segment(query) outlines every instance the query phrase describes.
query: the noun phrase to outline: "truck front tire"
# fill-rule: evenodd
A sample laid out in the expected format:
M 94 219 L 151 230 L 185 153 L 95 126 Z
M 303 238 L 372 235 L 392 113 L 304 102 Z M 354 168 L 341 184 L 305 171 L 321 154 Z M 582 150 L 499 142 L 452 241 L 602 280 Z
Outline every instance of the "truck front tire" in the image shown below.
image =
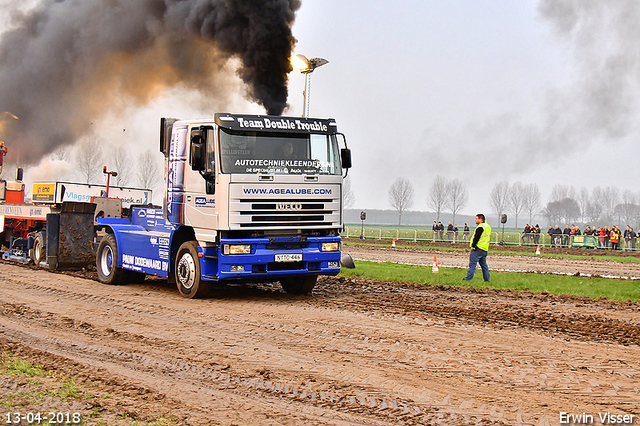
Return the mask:
M 181 245 L 176 256 L 175 267 L 175 278 L 178 289 L 181 295 L 187 298 L 200 298 L 209 295 L 210 284 L 201 279 L 200 265 L 196 242 L 192 241 L 187 241 Z
M 118 254 L 117 243 L 115 238 L 112 234 L 108 234 L 102 238 L 98 247 L 96 258 L 96 268 L 99 279 L 102 283 L 114 285 L 124 284 L 129 272 L 117 267 Z
M 307 294 L 311 293 L 317 281 L 317 276 L 313 276 L 295 277 L 289 278 L 285 278 L 280 280 L 281 286 L 286 293 L 293 294 Z

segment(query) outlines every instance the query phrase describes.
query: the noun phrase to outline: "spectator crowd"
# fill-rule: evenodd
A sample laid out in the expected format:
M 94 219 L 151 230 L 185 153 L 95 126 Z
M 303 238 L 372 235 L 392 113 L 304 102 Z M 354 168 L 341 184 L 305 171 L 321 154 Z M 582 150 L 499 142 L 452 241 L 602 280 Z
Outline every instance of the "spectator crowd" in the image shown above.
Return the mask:
M 620 250 L 636 250 L 636 243 L 640 249 L 639 235 L 628 224 L 622 233 L 618 226 L 593 227 L 589 225 L 582 231 L 576 225 L 568 225 L 562 230 L 559 225 L 550 225 L 546 233 L 550 239 L 550 247 L 571 247 L 573 236 L 592 236 L 596 242 L 593 246 L 601 249 Z M 434 221 L 432 226 L 433 236 L 433 241 L 448 242 L 452 243 L 469 241 L 470 229 L 466 222 L 461 230 L 451 222 L 446 227 L 442 222 Z M 538 223 L 534 226 L 527 224 L 520 237 L 522 244 L 540 245 L 542 232 Z M 463 237 L 460 240 L 460 231 Z
M 550 225 L 546 233 L 550 237 L 551 247 L 569 247 L 572 241 L 572 237 L 581 235 L 592 236 L 597 240 L 597 247 L 601 249 L 619 250 L 623 248 L 626 250 L 635 250 L 637 241 L 639 236 L 631 227 L 627 225 L 625 231 L 621 232 L 618 226 L 605 226 L 599 228 L 588 226 L 582 231 L 576 225 L 568 225 L 562 230 L 558 225 Z M 540 232 L 539 225 L 531 226 L 527 224 L 524 229 L 521 237 L 524 244 L 539 244 Z
M 453 225 L 450 221 L 446 229 L 446 241 L 452 243 L 459 242 L 459 230 L 457 225 Z M 445 230 L 445 226 L 440 222 L 434 221 L 432 226 L 433 236 L 433 241 L 445 241 L 444 236 Z M 462 242 L 468 241 L 470 230 L 469 226 L 465 222 L 462 231 Z

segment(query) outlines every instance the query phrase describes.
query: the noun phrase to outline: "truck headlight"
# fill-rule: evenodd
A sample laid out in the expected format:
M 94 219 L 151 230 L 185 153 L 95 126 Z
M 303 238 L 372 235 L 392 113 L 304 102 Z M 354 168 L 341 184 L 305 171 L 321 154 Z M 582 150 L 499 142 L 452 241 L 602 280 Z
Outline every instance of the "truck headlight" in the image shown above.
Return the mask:
M 236 245 L 227 244 L 223 245 L 223 254 L 227 255 L 250 254 L 251 254 L 251 245 Z
M 339 251 L 340 249 L 340 242 L 330 242 L 326 243 L 322 243 L 322 251 Z

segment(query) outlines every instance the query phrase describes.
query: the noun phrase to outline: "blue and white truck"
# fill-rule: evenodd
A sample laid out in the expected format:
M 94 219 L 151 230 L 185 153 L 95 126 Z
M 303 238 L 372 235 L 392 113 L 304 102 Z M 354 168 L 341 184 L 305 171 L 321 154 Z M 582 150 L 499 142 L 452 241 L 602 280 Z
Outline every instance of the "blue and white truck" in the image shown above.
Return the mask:
M 210 119 L 188 121 L 162 118 L 159 150 L 165 155 L 165 192 L 162 208 L 132 207 L 127 218 L 97 218 L 98 243 L 96 263 L 99 279 L 108 285 L 138 280 L 149 274 L 167 278 L 175 282 L 182 296 L 189 298 L 205 296 L 214 282 L 264 282 L 279 281 L 286 292 L 297 294 L 310 293 L 319 275 L 337 275 L 340 270 L 343 217 L 342 191 L 343 177 L 351 166 L 351 154 L 343 134 L 338 132 L 335 120 L 219 113 Z

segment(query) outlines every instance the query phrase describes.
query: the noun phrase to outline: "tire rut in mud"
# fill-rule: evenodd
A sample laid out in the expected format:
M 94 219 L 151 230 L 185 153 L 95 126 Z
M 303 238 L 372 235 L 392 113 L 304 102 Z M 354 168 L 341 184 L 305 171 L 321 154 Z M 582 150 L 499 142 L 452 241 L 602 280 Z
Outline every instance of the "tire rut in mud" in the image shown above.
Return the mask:
M 122 296 L 92 293 L 91 288 L 61 287 L 38 283 L 20 278 L 10 284 L 47 300 L 63 302 L 64 309 L 52 302 L 39 309 L 28 303 L 0 302 L 0 317 L 6 338 L 60 360 L 68 359 L 70 365 L 82 364 L 82 369 L 106 380 L 113 374 L 123 376 L 175 377 L 178 385 L 195 384 L 214 393 L 231 394 L 254 401 L 273 402 L 290 406 L 286 411 L 302 413 L 301 417 L 313 425 L 319 417 L 330 419 L 334 412 L 375 423 L 377 418 L 384 424 L 425 424 L 439 419 L 451 424 L 474 424 L 481 419 L 488 421 L 486 416 L 473 417 L 473 409 L 459 414 L 445 402 L 438 406 L 419 404 L 390 392 L 367 386 L 356 387 L 340 378 L 349 374 L 344 371 L 320 371 L 308 375 L 301 381 L 297 374 L 251 369 L 250 365 L 262 364 L 259 356 L 253 357 L 249 348 L 237 349 L 242 355 L 233 353 L 234 347 L 255 337 L 256 331 L 279 346 L 289 344 L 286 334 L 314 335 L 315 348 L 298 348 L 312 352 L 323 350 L 335 342 L 334 332 L 323 337 L 316 329 L 261 321 L 245 320 L 238 325 L 223 316 L 200 311 L 193 312 L 165 303 L 153 303 L 148 300 L 134 301 L 126 290 Z M 123 325 L 111 327 L 96 324 L 81 310 L 84 305 L 98 307 L 116 318 L 122 318 L 128 313 L 131 321 L 144 316 L 168 323 L 180 322 L 187 329 L 219 323 L 240 329 L 236 340 L 216 341 L 213 331 L 208 339 L 210 349 L 203 351 L 172 337 L 156 338 L 153 333 L 141 334 L 118 331 Z M 249 303 L 273 297 L 273 291 L 240 287 L 227 292 L 227 297 L 245 299 Z M 275 299 L 305 304 L 307 298 L 275 293 Z M 152 290 L 150 296 L 180 297 L 161 288 Z M 153 389 L 152 384 L 136 383 L 142 389 Z M 353 351 L 353 343 L 346 336 L 342 338 Z M 303 369 L 311 372 L 315 366 L 308 364 Z M 123 391 L 132 385 L 123 383 Z M 376 343 L 371 335 L 369 346 Z M 288 351 L 297 352 L 294 345 Z M 271 357 L 279 356 L 275 350 Z M 209 303 L 226 303 L 214 300 Z
M 39 362 L 61 369 L 83 371 L 82 379 L 97 378 L 110 385 L 111 392 L 132 396 L 148 398 L 151 393 L 154 400 L 163 400 L 165 405 L 173 408 L 184 419 L 191 418 L 187 424 L 207 424 L 207 413 L 198 412 L 197 407 L 190 407 L 190 415 L 184 414 L 184 405 L 139 383 L 122 382 L 113 378 L 109 366 L 128 365 L 138 376 L 142 373 L 157 377 L 179 377 L 180 382 L 198 383 L 199 387 L 219 392 L 232 393 L 240 397 L 265 402 L 283 399 L 292 412 L 303 412 L 306 405 L 321 411 L 306 419 L 313 425 L 316 417 L 331 418 L 334 411 L 363 420 L 367 419 L 374 424 L 378 418 L 385 424 L 428 424 L 438 420 L 451 424 L 504 424 L 499 421 L 489 421 L 471 410 L 461 413 L 454 413 L 446 400 L 440 407 L 415 403 L 409 400 L 381 394 L 376 389 L 354 389 L 351 385 L 336 378 L 314 386 L 312 382 L 302 383 L 294 378 L 272 378 L 268 369 L 255 372 L 229 370 L 230 366 L 215 362 L 207 351 L 198 351 L 170 341 L 162 341 L 111 329 L 100 329 L 86 322 L 59 316 L 18 304 L 2 303 L 0 307 L 0 317 L 24 323 L 24 332 L 6 331 L 4 347 L 18 348 L 17 352 L 35 354 Z M 127 414 L 136 417 L 145 416 L 144 410 L 127 410 Z M 28 330 L 42 327 L 47 332 L 39 333 Z M 261 328 L 270 329 L 270 324 L 263 324 Z M 172 353 L 185 354 L 175 358 Z M 87 338 L 80 340 L 79 334 Z
M 640 344 L 640 303 L 619 302 L 602 299 L 596 300 L 577 296 L 542 294 L 504 290 L 480 289 L 438 286 L 430 286 L 356 278 L 334 277 L 320 277 L 314 294 L 317 298 L 309 298 L 309 303 L 321 305 L 325 303 L 350 307 L 355 310 L 368 311 L 375 309 L 410 314 L 429 314 L 451 319 L 496 325 L 500 327 L 526 327 L 547 333 L 585 340 L 605 341 L 623 344 Z M 280 294 L 279 283 L 266 283 L 249 286 L 223 287 L 213 290 L 212 297 L 289 297 L 295 297 Z M 92 295 L 83 295 L 43 287 L 42 291 L 57 297 L 70 297 L 96 302 L 101 300 Z M 62 272 L 67 275 L 97 280 L 97 276 L 93 270 Z M 155 290 L 172 292 L 165 280 L 146 281 L 152 283 Z M 606 312 L 629 313 L 622 318 L 607 316 Z M 136 305 L 129 302 L 125 307 L 136 311 Z M 161 315 L 162 306 L 158 306 L 158 311 L 153 315 Z M 141 306 L 142 311 L 146 313 L 147 306 Z
M 625 345 L 640 344 L 640 304 L 631 302 L 619 302 L 601 299 L 595 300 L 576 296 L 526 293 L 503 290 L 479 289 L 437 286 L 429 286 L 355 278 L 335 277 L 324 277 L 317 293 L 328 300 L 333 300 L 336 304 L 363 311 L 380 310 L 410 315 L 431 315 L 453 320 L 494 325 L 498 327 L 524 327 L 550 334 L 590 341 L 614 342 Z

